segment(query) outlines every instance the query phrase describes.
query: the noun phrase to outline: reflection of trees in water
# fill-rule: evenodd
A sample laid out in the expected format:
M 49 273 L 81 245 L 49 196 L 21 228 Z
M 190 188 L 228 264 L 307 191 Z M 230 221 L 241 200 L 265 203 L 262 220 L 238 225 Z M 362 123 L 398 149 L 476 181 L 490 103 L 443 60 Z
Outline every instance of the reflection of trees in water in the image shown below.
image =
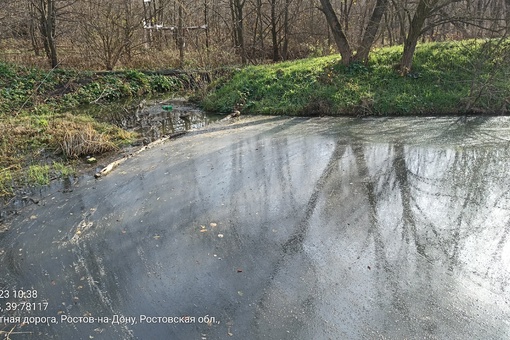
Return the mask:
M 401 240 L 407 245 L 413 245 L 417 253 L 434 261 L 440 261 L 448 265 L 449 270 L 467 265 L 473 266 L 470 256 L 476 257 L 478 262 L 489 253 L 487 251 L 493 243 L 499 244 L 499 249 L 504 249 L 503 245 L 495 240 L 506 239 L 505 228 L 509 217 L 508 210 L 504 208 L 508 195 L 506 175 L 509 167 L 505 150 L 464 149 L 456 150 L 443 150 L 406 147 L 395 145 L 390 150 L 379 146 L 378 151 L 384 154 L 377 157 L 390 159 L 391 166 L 384 168 L 375 165 L 376 159 L 371 159 L 365 156 L 365 148 L 361 147 L 354 148 L 359 177 L 363 179 L 365 200 L 368 205 L 371 227 L 366 237 L 374 237 L 379 234 L 375 229 L 394 227 L 379 222 L 389 210 L 380 210 L 381 205 L 388 205 L 391 214 L 399 213 Z M 486 265 L 491 266 L 498 264 L 485 257 Z M 394 192 L 398 192 L 398 199 L 391 202 L 384 201 L 395 197 Z M 476 251 L 473 247 L 485 250 L 482 254 Z M 376 245 L 382 241 L 374 240 Z
M 417 149 L 409 149 L 407 155 L 410 173 L 413 179 L 409 184 L 413 189 L 414 212 L 417 218 L 426 226 L 422 231 L 430 231 L 434 236 L 427 239 L 427 243 L 432 243 L 439 253 L 433 259 L 446 263 L 449 270 L 461 269 L 480 277 L 491 271 L 501 279 L 509 274 L 499 269 L 504 263 L 494 260 L 495 256 L 501 258 L 502 253 L 489 255 L 496 250 L 493 246 L 499 241 L 501 252 L 504 247 L 501 242 L 506 239 L 506 229 L 509 217 L 508 211 L 501 203 L 508 195 L 506 174 L 508 173 L 508 152 L 504 149 L 478 149 L 463 149 L 440 153 L 438 157 L 433 155 L 437 150 Z M 426 173 L 435 168 L 443 168 L 435 177 Z
M 350 299 L 343 296 L 330 296 L 335 305 L 346 305 L 355 317 L 345 317 L 341 320 L 356 329 L 364 322 L 356 319 L 367 317 L 357 311 L 370 310 L 374 329 L 392 330 L 385 335 L 400 336 L 417 326 L 436 334 L 447 327 L 445 320 L 419 319 L 424 315 L 432 316 L 444 313 L 445 308 L 450 308 L 446 318 L 453 318 L 461 312 L 458 307 L 451 310 L 449 292 L 466 279 L 496 294 L 503 291 L 509 278 L 507 269 L 510 253 L 508 239 L 509 220 L 508 205 L 508 151 L 504 149 L 464 148 L 441 149 L 437 148 L 404 146 L 400 144 L 370 145 L 354 144 L 340 156 L 338 170 L 323 191 L 322 201 L 317 204 L 317 219 L 323 223 L 312 227 L 305 247 L 318 266 L 317 272 L 326 282 L 339 283 L 347 291 L 359 298 Z M 457 318 L 457 324 L 462 325 L 464 321 Z M 322 311 L 323 318 L 327 318 L 327 311 Z M 361 335 L 353 330 L 352 337 Z M 337 192 L 338 196 L 331 197 L 331 192 Z M 337 198 L 337 204 L 330 203 Z M 459 277 L 461 282 L 452 278 Z
M 266 288 L 258 295 L 249 298 L 256 301 L 254 325 L 262 337 L 280 324 L 283 338 L 287 329 L 306 339 L 311 328 L 302 327 L 305 322 L 319 325 L 320 330 L 314 337 L 330 334 L 347 338 L 361 338 L 381 332 L 386 336 L 399 339 L 413 333 L 416 328 L 423 329 L 429 334 L 437 334 L 467 324 L 464 307 L 453 300 L 473 297 L 457 286 L 467 279 L 497 293 L 507 280 L 508 273 L 497 269 L 505 264 L 505 252 L 507 248 L 508 196 L 506 175 L 509 169 L 508 152 L 503 149 L 440 148 L 386 144 L 326 144 L 330 139 L 290 138 L 282 136 L 270 139 L 257 135 L 247 139 L 241 139 L 228 148 L 206 156 L 216 167 L 226 152 L 231 160 L 222 165 L 223 180 L 217 186 L 211 200 L 227 193 L 222 199 L 230 208 L 228 216 L 218 217 L 220 221 L 228 221 L 230 237 L 223 242 L 233 242 L 230 250 L 242 253 L 247 241 L 274 245 L 251 254 L 254 262 L 243 265 L 255 273 L 253 278 L 266 278 L 267 282 L 253 282 Z M 265 251 L 277 252 L 280 244 L 286 245 L 276 263 Z M 210 177 L 197 176 L 194 181 L 205 188 Z

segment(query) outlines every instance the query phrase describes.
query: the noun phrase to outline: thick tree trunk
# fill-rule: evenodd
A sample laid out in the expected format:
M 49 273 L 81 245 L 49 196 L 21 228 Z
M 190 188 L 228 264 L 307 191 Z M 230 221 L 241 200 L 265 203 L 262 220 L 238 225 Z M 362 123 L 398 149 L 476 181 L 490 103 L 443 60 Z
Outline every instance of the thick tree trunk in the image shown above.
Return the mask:
M 368 56 L 371 48 L 375 40 L 378 29 L 379 29 L 380 23 L 385 12 L 389 0 L 377 0 L 376 4 L 363 36 L 361 44 L 354 59 L 358 61 L 366 63 L 368 60 Z
M 329 0 L 320 0 L 322 6 L 322 10 L 326 17 L 327 22 L 331 30 L 334 39 L 338 49 L 342 58 L 342 63 L 347 66 L 350 62 L 352 57 L 352 51 L 348 41 Z

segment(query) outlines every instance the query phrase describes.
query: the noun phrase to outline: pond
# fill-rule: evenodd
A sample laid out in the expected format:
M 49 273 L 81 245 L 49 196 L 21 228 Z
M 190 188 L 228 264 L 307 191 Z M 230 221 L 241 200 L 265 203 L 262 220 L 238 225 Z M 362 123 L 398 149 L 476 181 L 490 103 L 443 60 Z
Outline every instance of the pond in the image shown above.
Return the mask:
M 108 176 L 98 179 L 86 176 L 72 185 L 72 191 L 54 193 L 40 198 L 39 204 L 26 207 L 8 221 L 8 230 L 0 234 L 0 288 L 11 293 L 19 288 L 38 291 L 33 310 L 12 309 L 12 304 L 28 300 L 12 297 L 0 301 L 5 318 L 0 330 L 16 332 L 16 339 L 44 338 L 173 339 L 377 339 L 510 339 L 510 121 L 507 117 L 404 118 L 382 119 L 259 117 L 243 117 L 228 125 L 214 125 L 161 144 L 125 161 Z M 28 317 L 45 317 L 46 323 L 37 323 Z M 27 318 L 27 324 L 18 323 L 16 317 Z

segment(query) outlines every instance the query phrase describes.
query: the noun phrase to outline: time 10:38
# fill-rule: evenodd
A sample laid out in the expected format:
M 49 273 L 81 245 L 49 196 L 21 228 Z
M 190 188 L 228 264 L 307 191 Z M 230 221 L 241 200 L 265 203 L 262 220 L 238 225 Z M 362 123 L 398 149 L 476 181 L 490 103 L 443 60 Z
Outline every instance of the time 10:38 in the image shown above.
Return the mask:
M 37 290 L 26 290 L 20 289 L 8 290 L 4 290 L 0 289 L 0 299 L 12 298 L 19 299 L 26 299 L 37 298 L 38 294 Z

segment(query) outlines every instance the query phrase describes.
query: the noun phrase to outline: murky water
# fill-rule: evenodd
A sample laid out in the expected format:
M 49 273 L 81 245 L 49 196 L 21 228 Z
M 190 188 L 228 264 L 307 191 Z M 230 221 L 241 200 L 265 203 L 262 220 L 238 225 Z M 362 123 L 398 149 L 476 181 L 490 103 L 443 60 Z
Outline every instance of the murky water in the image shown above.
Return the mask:
M 14 322 L 0 325 L 0 330 L 28 331 L 46 338 L 160 339 L 165 338 L 252 339 L 510 339 L 510 175 L 510 118 L 466 118 L 374 119 L 251 117 L 227 126 L 200 131 L 152 149 L 123 163 L 114 173 L 99 180 L 90 179 L 72 186 L 75 191 L 44 197 L 38 206 L 28 207 L 12 220 L 9 231 L 0 234 L 0 288 L 33 287 L 49 305 L 47 310 L 11 311 L 5 315 L 56 317 L 59 323 L 18 325 Z M 220 322 L 188 324 L 142 322 L 146 317 L 185 316 L 198 317 L 213 316 Z M 93 316 L 93 323 L 60 322 L 62 315 L 74 317 Z M 97 322 L 114 317 L 135 318 L 136 323 Z M 8 309 L 5 301 L 0 301 L 0 308 Z M 19 339 L 30 339 L 32 335 L 21 335 Z
M 204 112 L 194 105 L 188 102 L 183 98 L 173 98 L 171 99 L 154 99 L 129 101 L 106 105 L 95 105 L 83 109 L 101 121 L 109 122 L 127 130 L 137 132 L 145 142 L 152 142 L 164 136 L 176 133 L 204 127 L 225 117 L 224 115 L 210 114 Z

